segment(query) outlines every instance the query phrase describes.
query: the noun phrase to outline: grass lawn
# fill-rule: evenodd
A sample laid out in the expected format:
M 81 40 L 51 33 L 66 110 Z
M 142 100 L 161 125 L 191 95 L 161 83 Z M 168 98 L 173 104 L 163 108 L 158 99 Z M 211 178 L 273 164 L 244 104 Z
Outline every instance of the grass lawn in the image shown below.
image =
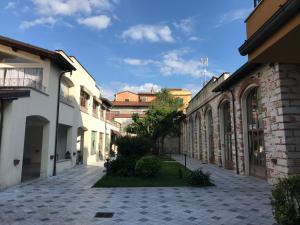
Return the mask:
M 163 154 L 161 155 L 156 156 L 162 161 L 176 161 L 169 156 L 170 155 Z
M 158 176 L 154 178 L 150 178 L 128 177 L 122 177 L 110 176 L 106 175 L 101 178 L 93 187 L 173 187 L 186 186 L 190 186 L 186 178 L 189 170 L 186 171 L 183 165 L 175 161 L 168 161 L 171 159 L 166 157 L 162 161 L 162 166 L 160 172 Z M 179 178 L 179 169 L 181 169 L 184 178 Z

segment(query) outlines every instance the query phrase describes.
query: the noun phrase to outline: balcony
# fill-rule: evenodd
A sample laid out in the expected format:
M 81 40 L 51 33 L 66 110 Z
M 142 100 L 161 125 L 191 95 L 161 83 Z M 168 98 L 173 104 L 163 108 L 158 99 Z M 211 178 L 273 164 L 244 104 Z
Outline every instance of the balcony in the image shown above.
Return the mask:
M 28 78 L 0 78 L 0 88 L 3 87 L 21 88 L 32 88 L 39 91 L 44 92 L 46 91 L 46 87 L 42 85 L 42 81 L 32 80 L 34 79 Z
M 300 57 L 299 53 L 300 49 L 299 41 L 300 37 L 300 0 L 262 0 L 246 20 L 247 26 L 247 41 L 238 49 L 243 56 L 248 55 L 248 61 L 255 63 L 267 63 L 271 62 L 288 63 L 300 63 Z

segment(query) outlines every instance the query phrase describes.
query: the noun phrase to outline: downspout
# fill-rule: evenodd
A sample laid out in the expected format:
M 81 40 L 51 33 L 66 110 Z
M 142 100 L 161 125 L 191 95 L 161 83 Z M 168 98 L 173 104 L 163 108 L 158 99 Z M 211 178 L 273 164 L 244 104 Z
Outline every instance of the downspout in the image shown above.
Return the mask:
M 108 111 L 106 107 L 105 108 L 105 112 L 104 119 L 105 125 L 104 138 L 104 142 L 105 146 L 104 147 L 105 151 L 104 154 L 105 160 L 110 157 L 109 156 L 108 154 L 108 158 L 107 156 L 106 158 L 107 148 L 107 133 L 106 135 L 107 129 L 107 120 L 106 122 L 107 117 L 107 113 Z
M 235 100 L 234 96 L 233 91 L 231 88 L 230 91 L 232 98 L 233 115 L 233 119 L 234 133 L 235 149 L 236 158 L 235 156 L 236 162 L 236 173 L 239 174 L 239 170 L 238 157 L 237 140 L 237 136 L 236 123 L 235 108 Z
M 4 101 L 5 100 L 1 99 L 1 113 L 0 128 L 0 152 L 1 150 L 2 138 L 3 128 L 4 114 Z
M 53 176 L 56 176 L 56 164 L 57 158 L 56 160 L 57 151 L 58 137 L 59 119 L 60 101 L 61 82 L 63 75 L 67 72 L 71 72 L 72 74 L 72 71 L 62 71 L 59 76 L 58 86 L 57 99 L 57 103 L 56 120 L 56 131 L 55 138 L 54 155 L 54 159 L 53 172 Z

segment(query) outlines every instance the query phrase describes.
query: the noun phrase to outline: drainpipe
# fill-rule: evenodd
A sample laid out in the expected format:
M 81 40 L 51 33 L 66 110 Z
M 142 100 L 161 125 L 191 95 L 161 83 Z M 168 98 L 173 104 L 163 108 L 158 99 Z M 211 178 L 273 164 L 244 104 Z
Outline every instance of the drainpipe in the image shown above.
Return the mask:
M 72 73 L 72 71 L 62 71 L 59 76 L 58 88 L 57 97 L 57 103 L 56 120 L 56 129 L 55 140 L 54 155 L 54 159 L 53 172 L 53 176 L 56 176 L 56 158 L 57 152 L 58 136 L 59 120 L 60 99 L 61 83 L 62 78 L 65 73 L 70 72 Z
M 233 119 L 234 133 L 235 148 L 236 158 L 235 156 L 236 160 L 236 173 L 239 174 L 239 170 L 238 157 L 237 140 L 236 122 L 235 109 L 235 100 L 233 92 L 233 89 L 230 89 L 230 91 L 232 98 L 233 115 Z
M 1 113 L 0 128 L 0 152 L 1 150 L 2 138 L 3 128 L 4 114 L 4 101 L 5 100 L 1 99 Z
M 104 120 L 105 124 L 104 139 L 104 145 L 105 143 L 104 150 L 104 157 L 106 161 L 107 159 L 106 155 L 107 151 L 107 134 L 106 136 L 107 128 L 107 120 L 106 122 L 107 118 L 107 113 L 108 111 L 106 107 L 104 105 L 105 109 Z M 108 157 L 109 159 L 109 154 Z

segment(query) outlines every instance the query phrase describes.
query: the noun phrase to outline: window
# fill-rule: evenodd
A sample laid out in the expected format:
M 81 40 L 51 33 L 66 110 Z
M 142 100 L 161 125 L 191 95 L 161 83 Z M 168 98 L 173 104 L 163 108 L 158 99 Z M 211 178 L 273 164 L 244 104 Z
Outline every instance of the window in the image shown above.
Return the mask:
M 99 135 L 99 141 L 98 145 L 99 151 L 99 156 L 102 161 L 104 159 L 103 152 L 103 144 L 104 138 L 103 140 L 104 136 L 104 133 L 100 132 Z
M 97 118 L 98 118 L 98 109 L 97 111 L 99 104 L 94 98 L 93 103 L 93 116 Z
M 196 116 L 197 120 L 196 119 L 197 123 L 197 127 L 198 137 L 197 136 L 198 140 L 198 144 L 197 142 L 198 150 L 198 156 L 201 161 L 202 159 L 202 136 L 201 121 L 201 117 L 200 113 L 197 113 L 197 118 Z
M 141 96 L 140 99 L 141 102 L 147 102 L 147 97 L 145 96 Z
M 85 92 L 82 90 L 81 89 L 80 96 L 80 105 L 82 111 L 83 109 L 86 113 L 88 108 L 88 103 L 89 95 Z
M 92 131 L 91 136 L 91 155 L 95 155 L 96 153 L 96 131 Z
M 211 163 L 215 163 L 214 147 L 214 143 L 213 126 L 212 112 L 210 109 L 207 113 L 206 118 L 206 128 L 207 142 L 209 158 L 209 162 Z
M 230 108 L 230 104 L 227 100 L 227 102 L 223 104 L 222 108 L 223 124 L 223 137 L 224 154 L 225 168 L 228 169 L 232 169 L 233 167 L 232 159 L 233 161 L 232 152 L 232 138 L 231 121 Z
M 255 87 L 248 94 L 246 98 L 247 120 L 247 130 L 248 140 L 249 162 L 249 171 L 250 175 L 261 177 L 265 177 L 266 175 L 265 166 L 266 168 L 266 158 L 264 144 L 263 118 L 262 118 L 260 98 L 260 93 L 259 88 Z
M 125 99 L 125 102 L 129 102 L 129 99 Z

